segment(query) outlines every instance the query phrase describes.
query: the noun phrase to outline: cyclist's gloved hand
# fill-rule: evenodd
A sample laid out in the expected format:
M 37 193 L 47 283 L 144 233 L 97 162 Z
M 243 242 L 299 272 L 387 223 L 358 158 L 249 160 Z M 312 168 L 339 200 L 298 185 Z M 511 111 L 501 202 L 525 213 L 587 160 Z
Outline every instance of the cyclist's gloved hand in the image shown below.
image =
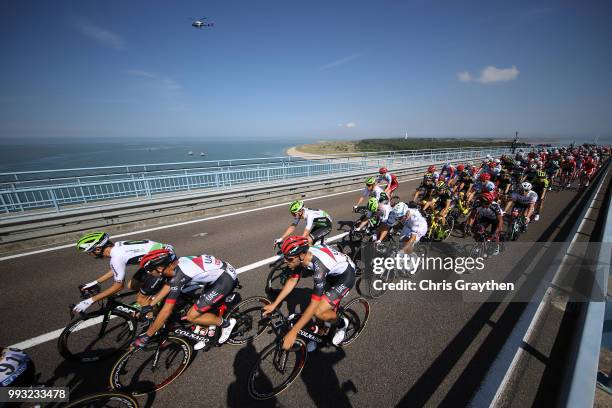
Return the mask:
M 274 246 L 280 246 L 280 244 L 284 241 L 280 238 L 278 238 L 274 240 Z
M 133 346 L 137 348 L 142 348 L 149 342 L 150 338 L 146 333 L 142 333 L 132 342 L 132 346 Z
M 358 212 L 358 206 L 353 206 L 353 212 L 356 213 Z
M 82 291 L 89 288 L 94 287 L 92 286 L 98 285 L 99 282 L 96 280 L 93 281 L 85 284 L 80 285 L 79 288 Z
M 80 313 L 86 311 L 93 303 L 93 302 L 92 298 L 89 298 L 82 301 L 76 305 L 72 310 L 76 313 Z

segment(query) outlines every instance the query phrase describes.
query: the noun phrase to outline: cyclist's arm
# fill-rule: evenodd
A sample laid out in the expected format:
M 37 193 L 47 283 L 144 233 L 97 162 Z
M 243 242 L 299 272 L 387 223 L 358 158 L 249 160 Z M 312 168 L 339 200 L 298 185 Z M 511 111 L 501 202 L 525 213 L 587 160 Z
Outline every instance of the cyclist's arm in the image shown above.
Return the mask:
M 114 274 L 113 273 L 112 269 L 109 269 L 109 271 L 103 275 L 98 278 L 97 277 L 97 282 L 100 283 L 104 282 L 112 278 Z
M 119 282 L 115 281 L 110 287 L 96 295 L 91 298 L 93 302 L 97 302 L 98 301 L 106 298 L 120 291 L 124 287 L 124 283 L 123 281 Z
M 294 224 L 291 224 L 283 234 L 280 238 L 282 240 L 288 236 L 292 234 L 295 229 L 296 228 Z
M 149 298 L 148 304 L 152 306 L 157 303 L 159 302 L 167 296 L 170 291 L 170 287 L 168 284 L 164 284 L 164 285 L 157 294 L 154 295 Z
M 174 308 L 175 302 L 166 302 L 162 308 L 157 315 L 155 320 L 149 327 L 145 333 L 149 336 L 153 336 L 161 328 L 162 328 L 165 323 L 170 316 Z
M 273 308 L 276 309 L 282 302 L 291 292 L 295 287 L 299 281 L 299 277 L 296 277 L 296 275 L 294 275 L 287 280 L 281 291 L 275 300 L 272 304 Z

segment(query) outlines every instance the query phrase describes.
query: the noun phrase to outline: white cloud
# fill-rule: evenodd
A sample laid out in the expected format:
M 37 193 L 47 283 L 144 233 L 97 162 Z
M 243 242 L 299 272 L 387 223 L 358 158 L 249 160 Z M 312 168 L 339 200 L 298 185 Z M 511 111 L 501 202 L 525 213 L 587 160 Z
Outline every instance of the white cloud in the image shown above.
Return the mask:
M 329 63 L 318 68 L 318 71 L 322 71 L 337 67 L 345 64 L 363 55 L 363 54 L 359 53 L 358 54 L 354 54 Z
M 78 20 L 76 24 L 77 29 L 83 34 L 93 39 L 102 45 L 110 47 L 116 49 L 124 49 L 125 47 L 123 39 L 119 35 L 112 32 L 104 29 L 95 25 L 90 22 L 83 20 Z
M 357 126 L 355 122 L 349 122 L 347 123 L 341 123 L 337 124 L 338 127 L 353 128 Z
M 469 73 L 470 72 L 464 71 L 466 72 L 462 72 L 458 73 L 458 77 L 460 81 L 465 82 L 469 82 L 471 81 L 471 77 Z
M 466 71 L 458 73 L 458 79 L 463 82 L 478 82 L 484 84 L 499 82 L 505 82 L 515 80 L 518 76 L 520 72 L 514 64 L 511 68 L 497 68 L 493 66 L 486 66 L 481 72 L 479 78 L 474 78 Z
M 150 72 L 138 70 L 131 70 L 127 71 L 128 74 L 136 76 L 139 76 L 152 79 L 156 78 L 156 76 Z

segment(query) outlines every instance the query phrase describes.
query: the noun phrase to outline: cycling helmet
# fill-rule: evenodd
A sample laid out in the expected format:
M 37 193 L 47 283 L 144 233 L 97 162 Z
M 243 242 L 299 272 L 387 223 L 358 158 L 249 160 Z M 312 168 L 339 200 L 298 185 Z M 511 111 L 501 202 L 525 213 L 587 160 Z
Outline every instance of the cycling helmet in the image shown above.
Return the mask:
M 434 175 L 430 173 L 426 173 L 424 176 L 423 180 L 426 181 L 433 181 Z
M 381 167 L 379 170 L 379 174 L 384 174 L 388 172 L 388 169 L 385 167 Z
M 490 180 L 491 178 L 490 174 L 488 173 L 482 173 L 479 178 L 481 182 L 485 182 Z
M 367 186 L 376 184 L 376 178 L 374 177 L 368 177 L 365 182 Z
M 304 201 L 300 200 L 295 200 L 297 201 L 293 201 L 290 205 L 290 212 L 293 214 L 295 214 L 304 208 Z
M 441 189 L 442 190 L 447 188 L 447 186 L 444 180 L 440 180 L 437 184 L 436 187 L 437 189 Z
M 537 168 L 537 164 L 535 163 L 533 163 L 529 165 L 530 170 L 536 170 Z
M 432 173 L 436 171 L 436 169 L 435 165 L 430 165 L 427 170 L 428 173 Z
M 168 265 L 176 260 L 176 256 L 174 252 L 168 249 L 160 249 L 151 251 L 143 256 L 140 260 L 139 264 L 140 268 L 146 271 L 150 271 L 154 270 L 157 266 L 164 266 L 164 267 Z
M 495 197 L 493 193 L 489 192 L 485 192 L 480 195 L 480 200 L 481 204 L 489 204 L 495 201 Z
M 292 257 L 308 251 L 309 247 L 309 243 L 307 238 L 300 236 L 290 236 L 286 237 L 281 246 L 281 251 L 285 257 Z
M 500 164 L 501 162 L 501 160 L 496 158 L 495 160 L 494 158 L 494 163 L 496 164 Z
M 486 191 L 491 192 L 495 190 L 496 188 L 496 187 L 495 183 L 491 182 L 492 181 L 488 181 L 484 183 L 483 189 Z
M 541 178 L 546 178 L 546 174 L 545 172 L 540 170 L 540 171 L 537 172 L 537 178 L 543 179 Z
M 531 183 L 527 182 L 523 182 L 521 185 L 521 188 L 525 191 L 529 191 L 533 188 L 532 187 Z
M 94 232 L 83 235 L 77 242 L 77 249 L 80 251 L 90 253 L 88 252 L 92 252 L 97 248 L 103 248 L 109 241 L 109 235 L 104 232 Z
M 463 164 L 459 164 L 457 167 L 457 171 L 461 172 L 464 171 L 465 167 Z
M 408 211 L 408 206 L 403 202 L 398 202 L 393 208 L 394 213 L 399 217 L 402 217 L 406 215 Z
M 368 201 L 367 205 L 367 209 L 372 212 L 376 212 L 378 210 L 379 204 L 379 203 L 376 197 L 371 197 Z

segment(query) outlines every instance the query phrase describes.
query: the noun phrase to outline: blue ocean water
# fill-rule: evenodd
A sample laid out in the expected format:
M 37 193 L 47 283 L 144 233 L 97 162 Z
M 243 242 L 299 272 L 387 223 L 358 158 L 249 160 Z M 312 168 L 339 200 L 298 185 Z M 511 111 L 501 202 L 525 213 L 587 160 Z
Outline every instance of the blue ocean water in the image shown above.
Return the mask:
M 206 141 L 183 139 L 164 140 L 160 139 L 139 139 L 127 140 L 111 139 L 104 141 L 81 141 L 72 139 L 39 140 L 0 140 L 0 172 L 27 171 L 121 165 L 148 164 L 210 160 L 217 160 L 285 156 L 287 148 L 297 144 L 283 141 Z M 201 156 L 202 151 L 205 155 Z

